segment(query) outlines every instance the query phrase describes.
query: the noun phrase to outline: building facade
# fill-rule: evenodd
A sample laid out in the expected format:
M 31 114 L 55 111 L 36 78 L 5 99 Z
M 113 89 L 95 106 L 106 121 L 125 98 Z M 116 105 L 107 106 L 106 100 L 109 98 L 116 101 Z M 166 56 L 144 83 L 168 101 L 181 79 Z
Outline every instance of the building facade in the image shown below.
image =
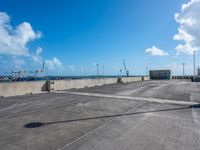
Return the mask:
M 155 80 L 168 80 L 172 78 L 171 71 L 172 70 L 150 70 L 149 73 L 150 79 Z

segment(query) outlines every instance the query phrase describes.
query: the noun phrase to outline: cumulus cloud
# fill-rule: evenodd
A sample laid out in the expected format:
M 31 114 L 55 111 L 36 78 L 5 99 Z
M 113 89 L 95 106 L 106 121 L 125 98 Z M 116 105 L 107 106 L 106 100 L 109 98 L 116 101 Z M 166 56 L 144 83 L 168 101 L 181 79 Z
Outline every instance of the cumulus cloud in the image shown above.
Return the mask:
M 70 71 L 74 71 L 75 70 L 75 66 L 73 65 L 68 65 L 68 67 Z
M 37 63 L 40 63 L 41 65 L 42 59 L 41 55 L 42 51 L 42 49 L 43 48 L 39 47 L 35 50 L 37 51 L 33 54 L 32 55 L 33 60 Z
M 19 56 L 28 56 L 30 55 L 29 50 L 27 47 L 27 44 L 31 41 L 32 41 L 41 37 L 41 32 L 35 32 L 29 22 L 24 22 L 15 27 L 11 26 L 10 21 L 11 20 L 7 13 L 3 12 L 0 12 L 0 54 L 7 54 Z
M 55 57 L 51 60 L 45 60 L 45 62 L 46 66 L 49 71 L 61 71 L 59 70 L 63 69 L 63 64 L 61 62 L 58 58 Z
M 59 59 L 55 57 L 54 58 L 45 60 L 42 56 L 41 54 L 43 50 L 40 46 L 33 52 L 27 47 L 28 43 L 41 37 L 41 32 L 35 31 L 33 29 L 30 23 L 26 22 L 24 22 L 16 26 L 12 26 L 10 23 L 11 19 L 9 15 L 5 12 L 0 12 L 0 64 L 1 68 L 0 72 L 4 71 L 8 72 L 12 70 L 19 70 L 23 69 L 34 70 L 38 69 L 42 67 L 42 63 L 45 62 L 45 68 L 52 73 L 62 73 L 63 69 L 63 65 Z
M 175 14 L 175 19 L 176 21 L 179 25 L 178 29 L 178 33 L 174 35 L 173 39 L 179 41 L 181 41 L 181 43 L 176 46 L 176 50 L 179 55 L 179 53 L 192 54 L 194 50 L 195 51 L 199 50 L 200 46 L 200 29 L 199 31 L 200 25 L 200 0 L 191 0 L 191 1 L 185 4 L 183 4 L 181 9 L 180 12 Z
M 145 53 L 152 56 L 166 56 L 169 54 L 163 50 L 160 49 L 154 46 L 151 48 L 149 48 L 145 50 Z

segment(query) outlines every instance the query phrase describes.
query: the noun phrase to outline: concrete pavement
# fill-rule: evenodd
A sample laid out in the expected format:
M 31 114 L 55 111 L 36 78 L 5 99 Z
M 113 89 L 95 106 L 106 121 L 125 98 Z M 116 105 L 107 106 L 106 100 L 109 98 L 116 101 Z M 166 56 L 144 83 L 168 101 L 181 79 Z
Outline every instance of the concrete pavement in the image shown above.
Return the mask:
M 143 101 L 126 100 L 112 97 L 95 97 L 91 95 L 81 95 L 65 93 L 48 93 L 4 98 L 0 99 L 0 149 L 5 150 L 20 150 L 24 149 L 31 150 L 75 150 L 123 150 L 137 149 L 144 150 L 172 150 L 176 149 L 181 150 L 197 150 L 200 146 L 200 109 L 199 105 L 190 106 L 158 103 Z M 79 92 L 95 94 L 136 97 L 153 98 L 161 100 L 166 99 L 178 102 L 200 102 L 200 84 L 183 81 L 174 81 L 154 81 L 138 82 L 126 84 L 115 84 L 83 89 L 66 91 L 69 92 Z

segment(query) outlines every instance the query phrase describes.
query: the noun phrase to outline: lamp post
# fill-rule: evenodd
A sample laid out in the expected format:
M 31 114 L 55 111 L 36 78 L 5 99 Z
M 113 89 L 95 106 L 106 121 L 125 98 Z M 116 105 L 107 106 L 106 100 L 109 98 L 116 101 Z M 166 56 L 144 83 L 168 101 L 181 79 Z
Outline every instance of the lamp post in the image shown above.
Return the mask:
M 146 68 L 146 76 L 148 76 L 148 68 L 146 66 L 145 70 Z
M 182 63 L 183 67 L 183 75 L 182 79 L 184 79 L 185 74 L 185 70 L 184 66 L 185 68 L 185 63 Z
M 120 75 L 122 78 L 122 69 L 120 69 Z
M 102 66 L 102 76 L 104 76 L 104 66 Z
M 99 76 L 99 64 L 96 64 L 97 70 L 97 76 Z
M 194 70 L 193 79 L 195 79 L 195 74 L 196 76 L 195 69 L 196 71 L 195 62 L 195 50 L 193 53 L 193 64 Z

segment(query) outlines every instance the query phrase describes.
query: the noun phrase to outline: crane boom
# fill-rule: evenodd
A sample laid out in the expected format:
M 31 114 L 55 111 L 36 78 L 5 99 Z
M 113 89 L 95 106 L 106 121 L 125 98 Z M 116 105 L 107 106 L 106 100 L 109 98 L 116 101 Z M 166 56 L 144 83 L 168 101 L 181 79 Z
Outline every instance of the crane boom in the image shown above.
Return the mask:
M 125 73 L 127 72 L 125 60 L 123 60 L 123 64 Z
M 43 63 L 42 70 L 43 72 L 45 65 L 45 61 Z
M 124 59 L 123 62 L 123 63 L 125 74 L 128 78 L 129 75 L 129 72 L 126 67 L 126 63 Z

